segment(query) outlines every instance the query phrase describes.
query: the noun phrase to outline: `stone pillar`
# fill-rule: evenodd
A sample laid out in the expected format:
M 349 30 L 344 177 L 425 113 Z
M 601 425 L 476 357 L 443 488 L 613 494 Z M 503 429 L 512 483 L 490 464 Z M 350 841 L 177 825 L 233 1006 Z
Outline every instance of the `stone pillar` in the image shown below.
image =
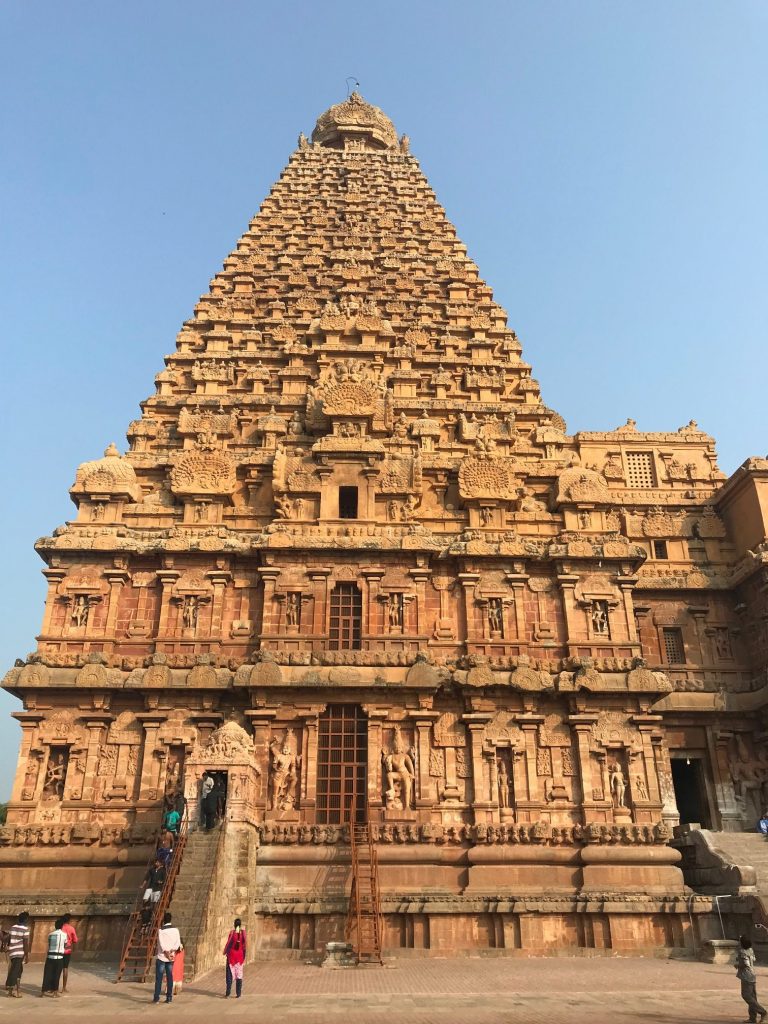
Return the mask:
M 380 583 L 385 571 L 379 569 L 371 570 L 363 569 L 360 574 L 366 580 L 366 599 L 364 603 L 365 616 L 363 626 L 363 635 L 381 640 L 387 635 L 387 631 L 380 626 L 380 621 L 382 614 L 381 604 L 379 600 L 380 592 Z
M 49 636 L 51 632 L 52 619 L 57 597 L 57 588 L 67 574 L 65 569 L 43 569 L 43 574 L 46 578 L 48 582 L 48 589 L 43 622 L 41 630 L 41 637 Z
M 722 831 L 741 831 L 743 826 L 741 812 L 736 801 L 735 791 L 730 769 L 730 748 L 733 732 L 725 730 L 717 730 L 707 725 L 706 730 L 707 744 L 712 769 L 716 803 L 715 811 L 720 817 Z
M 477 584 L 480 578 L 479 574 L 463 572 L 457 575 L 463 589 L 466 630 L 466 639 L 468 644 L 472 644 L 479 640 L 476 621 L 475 594 Z
M 574 593 L 575 587 L 579 580 L 578 576 L 574 574 L 559 574 L 557 578 L 560 585 L 563 619 L 565 627 L 566 641 L 569 645 L 578 642 L 579 634 L 586 638 L 585 628 L 583 620 L 578 624 L 575 617 L 577 613 Z
M 245 715 L 250 721 L 253 729 L 256 763 L 260 773 L 257 779 L 258 796 L 255 797 L 254 803 L 256 810 L 261 812 L 263 818 L 268 796 L 269 746 L 272 723 L 277 714 L 274 710 L 259 709 L 246 711 Z M 306 801 L 305 779 L 302 777 L 302 799 Z M 306 768 L 307 758 L 305 757 L 302 769 L 302 776 Z
M 637 576 L 617 576 L 616 580 L 621 592 L 625 626 L 625 636 L 630 643 L 638 647 L 637 654 L 640 655 L 638 632 L 634 613 L 633 600 L 633 591 L 637 581 Z
M 596 802 L 593 796 L 595 785 L 592 773 L 592 763 L 590 749 L 592 734 L 592 727 L 598 719 L 597 714 L 576 714 L 569 716 L 568 722 L 576 737 L 576 743 L 580 783 L 582 794 L 582 819 L 585 823 L 592 820 Z
M 637 725 L 641 737 L 642 751 L 642 763 L 648 791 L 648 801 L 652 806 L 652 810 L 661 812 L 662 806 L 662 797 L 656 769 L 656 760 L 653 745 L 654 734 L 658 734 L 663 720 L 661 715 L 646 714 L 632 716 L 631 721 Z M 630 778 L 630 785 L 633 797 L 637 798 L 636 788 L 633 784 L 634 780 Z
M 278 614 L 275 609 L 275 591 L 276 583 L 282 571 L 278 568 L 271 566 L 260 566 L 257 570 L 262 581 L 263 587 L 262 622 L 260 631 L 262 635 L 273 636 L 278 632 Z
M 104 575 L 110 585 L 107 614 L 103 632 L 106 638 L 115 639 L 116 625 L 119 607 L 120 594 L 124 585 L 129 579 L 129 573 L 122 569 L 112 569 L 106 571 Z
M 209 635 L 212 640 L 220 643 L 222 639 L 222 628 L 224 597 L 226 592 L 226 587 L 232 578 L 231 573 L 223 568 L 218 568 L 205 574 L 213 586 L 213 596 L 211 604 L 210 630 Z
M 416 731 L 416 744 L 418 751 L 418 773 L 415 802 L 417 810 L 423 808 L 432 807 L 435 802 L 430 793 L 431 786 L 430 767 L 430 753 L 431 749 L 430 732 L 433 723 L 439 716 L 438 712 L 431 712 L 420 710 L 411 712 L 411 719 L 414 723 Z
M 304 738 L 302 771 L 302 787 L 301 806 L 304 820 L 314 822 L 316 810 L 316 806 L 318 739 L 318 715 L 314 713 L 306 717 L 304 723 Z
M 156 803 L 160 797 L 160 781 L 161 759 L 156 756 L 158 730 L 166 719 L 166 714 L 141 713 L 136 716 L 144 728 L 144 739 L 141 765 L 139 771 L 139 789 L 138 798 L 139 802 Z
M 412 618 L 410 631 L 406 627 L 404 608 L 404 632 L 414 632 L 418 635 L 428 635 L 430 631 L 428 623 L 426 587 L 433 571 L 427 568 L 418 567 L 420 568 L 410 569 L 409 573 L 413 579 L 416 592 L 416 603 L 415 614 Z
M 466 724 L 469 735 L 472 764 L 473 790 L 473 804 L 475 822 L 491 820 L 491 812 L 493 808 L 493 802 L 490 797 L 489 784 L 485 776 L 484 751 L 483 740 L 485 728 L 492 715 L 488 713 L 463 715 L 462 719 Z
M 170 601 L 172 589 L 181 574 L 178 571 L 170 569 L 162 569 L 157 572 L 162 588 L 160 612 L 157 634 L 158 639 L 166 639 L 168 636 L 168 629 L 170 605 Z
M 382 726 L 388 717 L 388 709 L 373 708 L 368 710 L 368 754 L 367 777 L 367 795 L 369 806 L 381 812 L 382 806 L 382 790 L 381 769 L 383 744 L 382 733 Z
M 515 628 L 514 635 L 510 630 L 509 639 L 513 639 L 520 645 L 527 644 L 528 640 L 526 628 L 525 607 L 525 586 L 529 577 L 526 573 L 506 572 L 506 579 L 513 593 L 513 616 L 506 616 L 507 620 L 513 620 Z
M 324 637 L 327 632 L 328 581 L 331 572 L 331 568 L 313 568 L 310 575 L 312 584 L 313 604 L 313 612 L 312 633 L 315 638 Z
M 17 769 L 11 796 L 11 804 L 23 801 L 33 801 L 38 797 L 43 766 L 41 757 L 37 757 L 38 763 L 37 773 L 34 786 L 28 796 L 25 784 L 28 761 L 33 756 L 36 745 L 37 728 L 44 715 L 26 712 L 16 712 L 11 715 L 19 722 L 22 730 L 22 735 L 19 753 L 17 761 Z
M 540 789 L 537 771 L 537 734 L 540 723 L 544 721 L 544 717 L 539 715 L 526 714 L 517 716 L 517 722 L 523 732 L 525 747 L 525 770 L 527 799 L 524 803 L 529 804 L 529 811 L 535 812 L 543 807 L 543 796 Z M 519 806 L 522 801 L 517 801 Z
M 97 781 L 103 731 L 109 726 L 113 719 L 112 714 L 89 714 L 85 720 L 87 734 L 85 764 L 82 793 L 82 803 L 92 803 L 97 797 Z

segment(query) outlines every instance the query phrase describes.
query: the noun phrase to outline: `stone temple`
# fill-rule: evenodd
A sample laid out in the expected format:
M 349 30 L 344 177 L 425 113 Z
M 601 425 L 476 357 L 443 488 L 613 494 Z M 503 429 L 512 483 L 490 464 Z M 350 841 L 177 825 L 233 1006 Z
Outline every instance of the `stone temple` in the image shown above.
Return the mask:
M 519 341 L 389 117 L 356 94 L 322 114 L 309 140 L 302 135 L 284 171 L 180 332 L 122 452 L 114 446 L 78 467 L 71 493 L 77 516 L 37 543 L 49 589 L 37 650 L 8 671 L 3 686 L 20 700 L 21 751 L 6 826 L 0 830 L 0 914 L 31 909 L 38 947 L 56 910 L 71 909 L 90 950 L 117 950 L 167 802 L 183 791 L 195 824 L 203 769 L 226 773 L 226 821 L 207 857 L 182 863 L 178 886 L 196 891 L 196 918 L 178 896 L 180 922 L 198 969 L 218 960 L 222 930 L 236 911 L 246 920 L 257 956 L 306 957 L 344 934 L 350 871 L 349 814 L 368 820 L 377 853 L 385 949 L 423 952 L 689 949 L 721 931 L 711 893 L 728 873 L 728 833 L 752 829 L 768 796 L 765 708 L 768 704 L 768 459 L 750 458 L 727 480 L 718 468 L 714 441 L 694 423 L 655 434 L 630 421 L 613 431 L 570 433 L 562 417 L 544 403 Z M 746 872 L 740 896 L 720 908 L 737 925 L 755 912 Z

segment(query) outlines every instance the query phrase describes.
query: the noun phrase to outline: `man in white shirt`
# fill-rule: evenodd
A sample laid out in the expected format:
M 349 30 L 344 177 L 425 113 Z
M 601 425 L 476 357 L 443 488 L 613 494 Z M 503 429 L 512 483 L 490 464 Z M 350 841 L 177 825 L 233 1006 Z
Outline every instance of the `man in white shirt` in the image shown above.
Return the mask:
M 166 1003 L 171 1003 L 173 996 L 173 964 L 176 953 L 180 951 L 182 946 L 179 930 L 172 923 L 172 916 L 170 912 L 165 912 L 163 922 L 158 931 L 155 985 L 153 1003 L 159 1003 L 162 986 L 164 976 L 166 980 Z
M 54 930 L 48 935 L 48 950 L 44 968 L 41 996 L 57 997 L 60 995 L 58 988 L 64 964 L 64 959 L 67 940 L 67 935 L 62 929 L 64 922 L 60 917 L 55 922 Z

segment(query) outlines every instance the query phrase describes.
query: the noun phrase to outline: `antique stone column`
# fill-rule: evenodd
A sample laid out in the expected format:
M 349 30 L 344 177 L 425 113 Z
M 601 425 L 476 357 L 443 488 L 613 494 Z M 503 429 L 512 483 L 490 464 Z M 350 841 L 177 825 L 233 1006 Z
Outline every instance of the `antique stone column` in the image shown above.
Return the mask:
M 730 769 L 730 748 L 733 732 L 726 730 L 717 730 L 707 725 L 706 734 L 717 804 L 716 811 L 720 814 L 722 831 L 741 831 L 743 826 L 741 812 L 737 804 L 733 780 Z
M 49 636 L 51 631 L 52 619 L 57 597 L 57 588 L 67 574 L 66 570 L 57 568 L 49 568 L 43 570 L 43 574 L 46 578 L 48 582 L 48 591 L 46 597 L 46 601 L 43 621 L 41 631 L 41 639 Z
M 226 568 L 218 567 L 206 573 L 207 578 L 211 581 L 213 588 L 213 598 L 211 603 L 210 624 L 210 631 L 209 635 L 212 641 L 220 643 L 222 639 L 222 628 L 224 597 L 226 592 L 226 588 L 233 576 Z
M 323 567 L 324 568 L 313 568 L 310 572 L 310 578 L 312 583 L 313 603 L 313 612 L 312 633 L 315 638 L 323 637 L 327 631 L 328 579 L 332 569 Z
M 566 636 L 566 642 L 570 645 L 578 641 L 580 634 L 585 635 L 585 627 L 583 621 L 577 627 L 576 614 L 583 614 L 576 608 L 574 592 L 575 587 L 579 580 L 578 574 L 561 573 L 557 577 L 560 586 L 562 610 Z
M 518 807 L 527 805 L 529 812 L 534 812 L 543 807 L 543 796 L 540 789 L 537 771 L 537 735 L 539 726 L 544 720 L 544 715 L 522 714 L 517 716 L 516 720 L 524 735 L 525 753 L 525 772 L 528 801 L 517 801 Z
M 380 708 L 369 708 L 367 712 L 368 716 L 368 753 L 367 776 L 367 794 L 368 802 L 371 808 L 381 812 L 382 806 L 381 756 L 383 747 L 382 730 L 383 723 L 388 719 L 389 710 Z
M 514 639 L 519 644 L 528 644 L 525 614 L 525 589 L 529 574 L 518 572 L 506 572 L 505 576 L 513 594 L 513 606 L 515 630 L 514 637 L 510 632 L 510 639 Z
M 278 617 L 275 610 L 275 589 L 276 583 L 281 573 L 281 569 L 273 566 L 259 566 L 257 571 L 262 581 L 263 587 L 262 622 L 260 633 L 272 636 L 278 632 Z
M 592 734 L 592 728 L 599 718 L 597 714 L 582 714 L 569 715 L 568 722 L 575 735 L 582 795 L 582 819 L 585 823 L 592 820 L 594 811 L 597 806 L 593 793 L 595 786 L 592 774 L 592 763 L 590 749 Z
M 427 608 L 426 587 L 432 573 L 432 569 L 421 567 L 409 569 L 409 573 L 413 579 L 416 591 L 415 623 L 411 622 L 413 630 L 417 635 L 427 635 L 429 631 L 427 615 Z
M 88 714 L 84 721 L 87 732 L 85 768 L 82 792 L 82 803 L 93 803 L 98 793 L 96 786 L 103 734 L 114 719 L 113 715 L 106 713 Z
M 255 710 L 247 710 L 244 715 L 251 722 L 254 738 L 254 748 L 257 766 L 261 774 L 257 778 L 258 795 L 254 800 L 255 809 L 261 812 L 263 818 L 266 807 L 268 794 L 269 754 L 269 747 L 272 723 L 277 714 L 276 710 L 269 710 L 260 708 Z M 307 769 L 307 760 L 305 756 L 302 768 L 302 797 L 305 808 L 308 794 L 307 784 L 304 775 Z
M 475 597 L 476 587 L 480 577 L 477 573 L 460 572 L 458 577 L 463 589 L 467 644 L 472 644 L 478 640 L 477 619 L 475 604 Z
M 484 758 L 484 747 L 483 742 L 486 725 L 492 716 L 490 712 L 462 715 L 462 720 L 466 725 L 469 734 L 472 764 L 473 788 L 473 795 L 472 804 L 475 814 L 475 821 L 485 821 L 490 820 L 494 804 L 490 797 L 489 782 L 486 778 Z
M 119 606 L 120 592 L 129 579 L 129 573 L 123 568 L 113 568 L 105 571 L 104 575 L 110 587 L 106 620 L 103 632 L 107 639 L 114 639 Z
M 15 712 L 11 714 L 19 723 L 22 730 L 22 735 L 19 753 L 17 761 L 17 769 L 11 796 L 11 804 L 19 803 L 23 800 L 27 802 L 33 801 L 37 798 L 40 788 L 42 761 L 39 757 L 34 787 L 28 796 L 25 792 L 25 780 L 27 773 L 27 766 L 36 744 L 37 728 L 44 715 L 30 712 Z
M 382 613 L 379 597 L 379 586 L 384 574 L 384 569 L 362 569 L 361 576 L 366 580 L 367 598 L 364 604 L 366 613 L 364 632 L 368 637 L 380 639 L 386 636 L 386 632 L 381 629 L 379 620 Z
M 138 802 L 156 803 L 160 795 L 160 781 L 161 761 L 156 755 L 158 743 L 157 736 L 161 725 L 165 722 L 167 717 L 165 713 L 140 713 L 136 716 L 143 726 L 144 732 L 142 759 L 140 770 Z
M 432 807 L 435 802 L 430 793 L 431 788 L 430 767 L 430 754 L 431 750 L 430 733 L 433 723 L 439 716 L 438 712 L 419 710 L 411 712 L 411 719 L 414 723 L 416 731 L 416 744 L 419 756 L 418 765 L 418 781 L 415 802 L 417 810 L 423 808 Z
M 168 635 L 168 628 L 170 605 L 170 600 L 173 587 L 181 574 L 178 571 L 170 569 L 159 569 L 157 574 L 162 586 L 161 602 L 159 620 L 157 634 L 158 639 L 167 639 Z

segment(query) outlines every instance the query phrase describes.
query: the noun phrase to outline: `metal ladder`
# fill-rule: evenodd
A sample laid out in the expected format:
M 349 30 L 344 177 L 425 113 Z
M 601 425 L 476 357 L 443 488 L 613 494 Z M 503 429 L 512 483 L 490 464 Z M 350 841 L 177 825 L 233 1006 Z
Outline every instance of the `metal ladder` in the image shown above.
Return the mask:
M 116 982 L 127 981 L 134 981 L 142 983 L 146 980 L 155 953 L 157 932 L 165 912 L 170 904 L 188 836 L 188 816 L 185 808 L 173 852 L 166 869 L 166 879 L 158 903 L 152 905 L 152 916 L 150 922 L 145 926 L 142 921 L 143 901 L 143 890 L 138 893 L 132 912 L 127 923 L 125 937 Z M 147 865 L 147 871 L 154 863 L 154 852 Z
M 349 824 L 351 854 L 352 884 L 346 926 L 346 938 L 353 948 L 357 963 L 377 963 L 383 966 L 382 953 L 383 924 L 378 873 L 378 857 L 372 835 L 367 802 L 365 806 L 365 822 L 356 822 L 357 802 L 353 795 L 350 809 Z

